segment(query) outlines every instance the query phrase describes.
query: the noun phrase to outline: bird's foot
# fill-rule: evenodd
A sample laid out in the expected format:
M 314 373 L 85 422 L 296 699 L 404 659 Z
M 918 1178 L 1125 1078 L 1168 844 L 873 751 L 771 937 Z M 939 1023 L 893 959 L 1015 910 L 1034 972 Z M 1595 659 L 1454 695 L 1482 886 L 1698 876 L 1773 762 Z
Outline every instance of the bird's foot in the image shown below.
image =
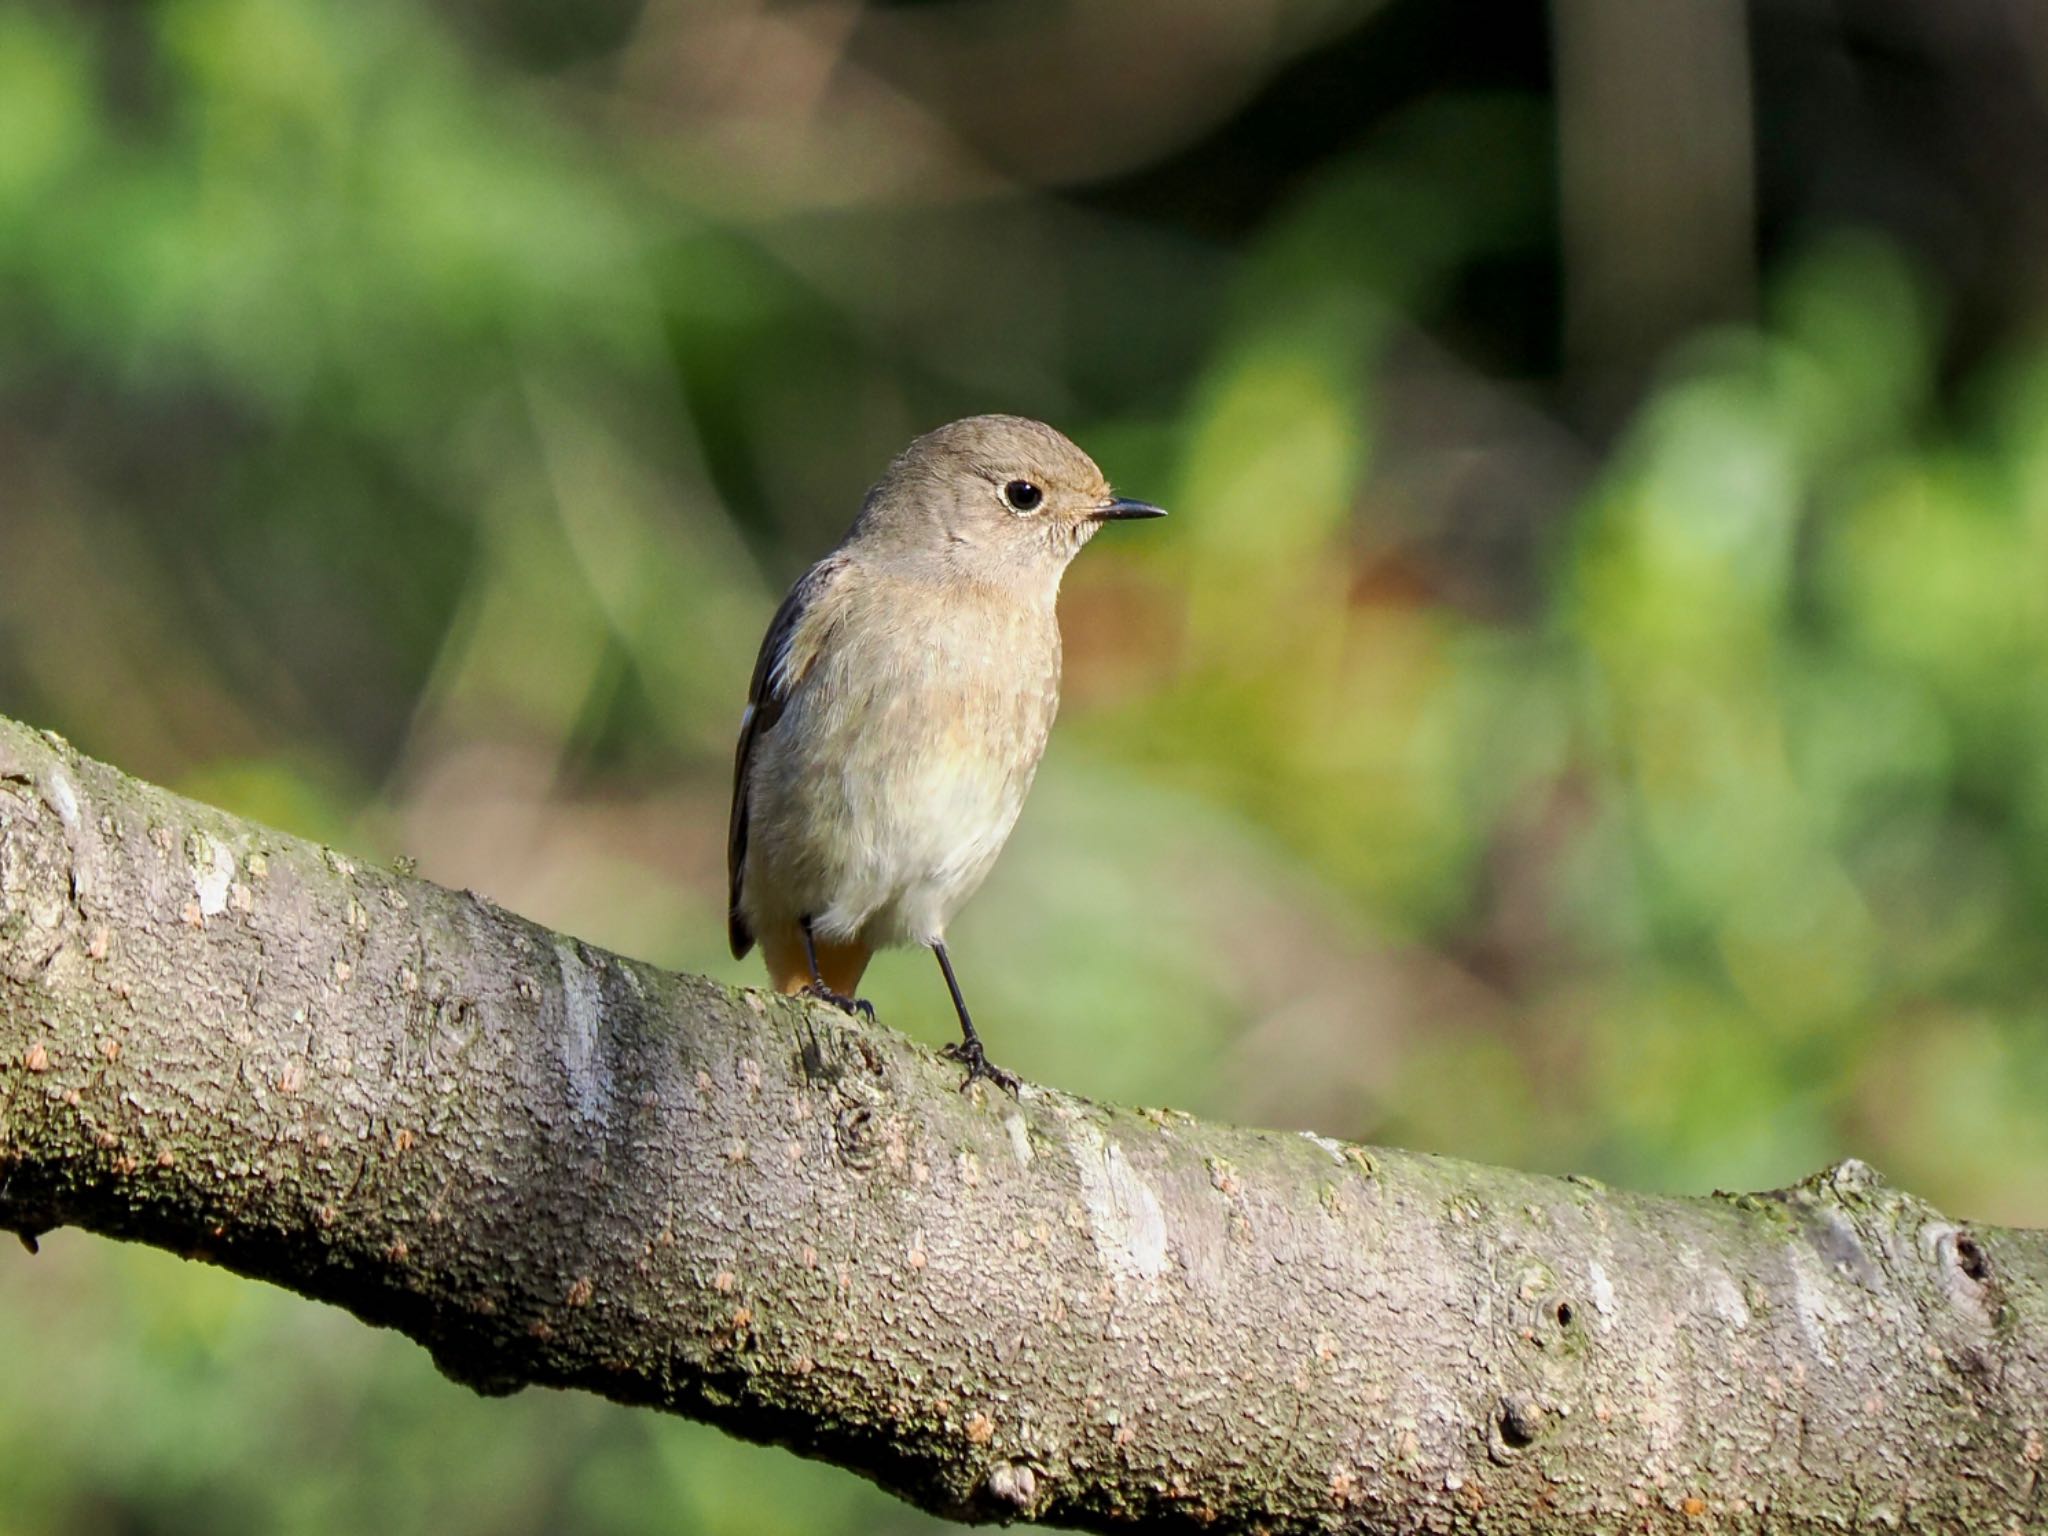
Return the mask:
M 948 1058 L 964 1064 L 968 1070 L 960 1086 L 961 1091 L 966 1091 L 977 1078 L 984 1079 L 1017 1096 L 1023 1081 L 1018 1075 L 996 1066 L 988 1060 L 981 1042 L 978 1038 L 970 1038 L 945 1047 L 942 1054 Z
M 831 989 L 821 983 L 813 983 L 803 988 L 803 995 L 826 1002 L 850 1015 L 858 1015 L 871 1022 L 877 1018 L 873 1005 L 865 999 L 847 996 Z

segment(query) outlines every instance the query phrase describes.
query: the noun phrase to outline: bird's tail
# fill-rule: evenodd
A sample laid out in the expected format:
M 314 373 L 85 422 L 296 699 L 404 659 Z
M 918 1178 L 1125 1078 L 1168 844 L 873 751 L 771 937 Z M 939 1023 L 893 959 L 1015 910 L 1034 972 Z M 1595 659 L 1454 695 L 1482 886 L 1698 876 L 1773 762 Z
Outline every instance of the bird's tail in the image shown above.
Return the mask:
M 800 929 L 792 923 L 783 931 L 760 935 L 763 953 L 773 988 L 784 993 L 800 992 L 810 985 L 812 979 Z M 872 956 L 872 951 L 857 941 L 816 940 L 818 970 L 827 988 L 845 997 L 853 997 Z

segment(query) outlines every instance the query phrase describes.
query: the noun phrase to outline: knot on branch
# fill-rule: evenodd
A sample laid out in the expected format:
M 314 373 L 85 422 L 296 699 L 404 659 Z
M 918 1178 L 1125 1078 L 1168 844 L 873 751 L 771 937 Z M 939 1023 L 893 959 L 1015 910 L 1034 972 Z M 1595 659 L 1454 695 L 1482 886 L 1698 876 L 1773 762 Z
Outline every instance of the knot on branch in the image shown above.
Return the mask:
M 1489 1429 L 1489 1454 L 1496 1463 L 1504 1463 L 1540 1439 L 1552 1426 L 1553 1415 L 1547 1407 L 1528 1393 L 1511 1393 L 1501 1399 Z
M 1020 1512 L 1030 1509 L 1036 1498 L 1038 1487 L 1036 1474 L 1027 1463 L 1003 1463 L 994 1468 L 987 1477 L 986 1488 L 991 1498 Z
M 1796 1187 L 1818 1196 L 1833 1196 L 1843 1203 L 1855 1203 L 1875 1197 L 1888 1187 L 1887 1182 L 1874 1167 L 1860 1159 L 1851 1157 L 1843 1159 L 1811 1176 Z
M 1944 1293 L 1956 1311 L 1988 1330 L 1997 1325 L 2005 1306 L 1988 1246 L 1980 1236 L 1967 1228 L 1944 1221 L 1930 1221 L 1920 1231 L 1921 1244 L 1940 1269 Z

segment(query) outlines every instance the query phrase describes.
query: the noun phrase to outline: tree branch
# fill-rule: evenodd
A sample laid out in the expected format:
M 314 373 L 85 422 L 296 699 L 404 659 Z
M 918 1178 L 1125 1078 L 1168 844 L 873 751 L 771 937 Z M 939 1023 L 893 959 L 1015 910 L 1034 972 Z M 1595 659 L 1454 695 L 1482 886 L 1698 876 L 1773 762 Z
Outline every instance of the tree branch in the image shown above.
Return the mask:
M 852 1468 L 928 1508 L 972 1520 L 1025 1517 L 1115 1531 L 1154 1523 L 1234 1531 L 1983 1531 L 2041 1528 L 2048 1412 L 2048 1236 L 1962 1226 L 1848 1162 L 1785 1192 L 1660 1199 L 1436 1158 L 1096 1105 L 1050 1090 L 957 1093 L 958 1072 L 897 1035 L 816 1007 L 661 972 L 552 933 L 490 905 L 186 803 L 0 720 L 0 1224 L 28 1236 L 62 1223 L 177 1250 L 330 1302 L 420 1341 L 448 1373 L 487 1392 L 549 1383 L 670 1409 Z

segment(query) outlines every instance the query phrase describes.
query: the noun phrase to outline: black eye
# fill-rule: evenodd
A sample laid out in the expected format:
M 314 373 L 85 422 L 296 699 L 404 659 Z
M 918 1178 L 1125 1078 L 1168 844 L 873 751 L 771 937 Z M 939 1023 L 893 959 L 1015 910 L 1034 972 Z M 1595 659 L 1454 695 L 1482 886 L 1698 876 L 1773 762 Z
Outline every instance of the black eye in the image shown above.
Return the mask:
M 1026 513 L 1033 511 L 1041 505 L 1043 498 L 1042 490 L 1031 482 L 1019 479 L 1008 482 L 1003 488 L 1003 496 L 1008 505 L 1017 512 Z

